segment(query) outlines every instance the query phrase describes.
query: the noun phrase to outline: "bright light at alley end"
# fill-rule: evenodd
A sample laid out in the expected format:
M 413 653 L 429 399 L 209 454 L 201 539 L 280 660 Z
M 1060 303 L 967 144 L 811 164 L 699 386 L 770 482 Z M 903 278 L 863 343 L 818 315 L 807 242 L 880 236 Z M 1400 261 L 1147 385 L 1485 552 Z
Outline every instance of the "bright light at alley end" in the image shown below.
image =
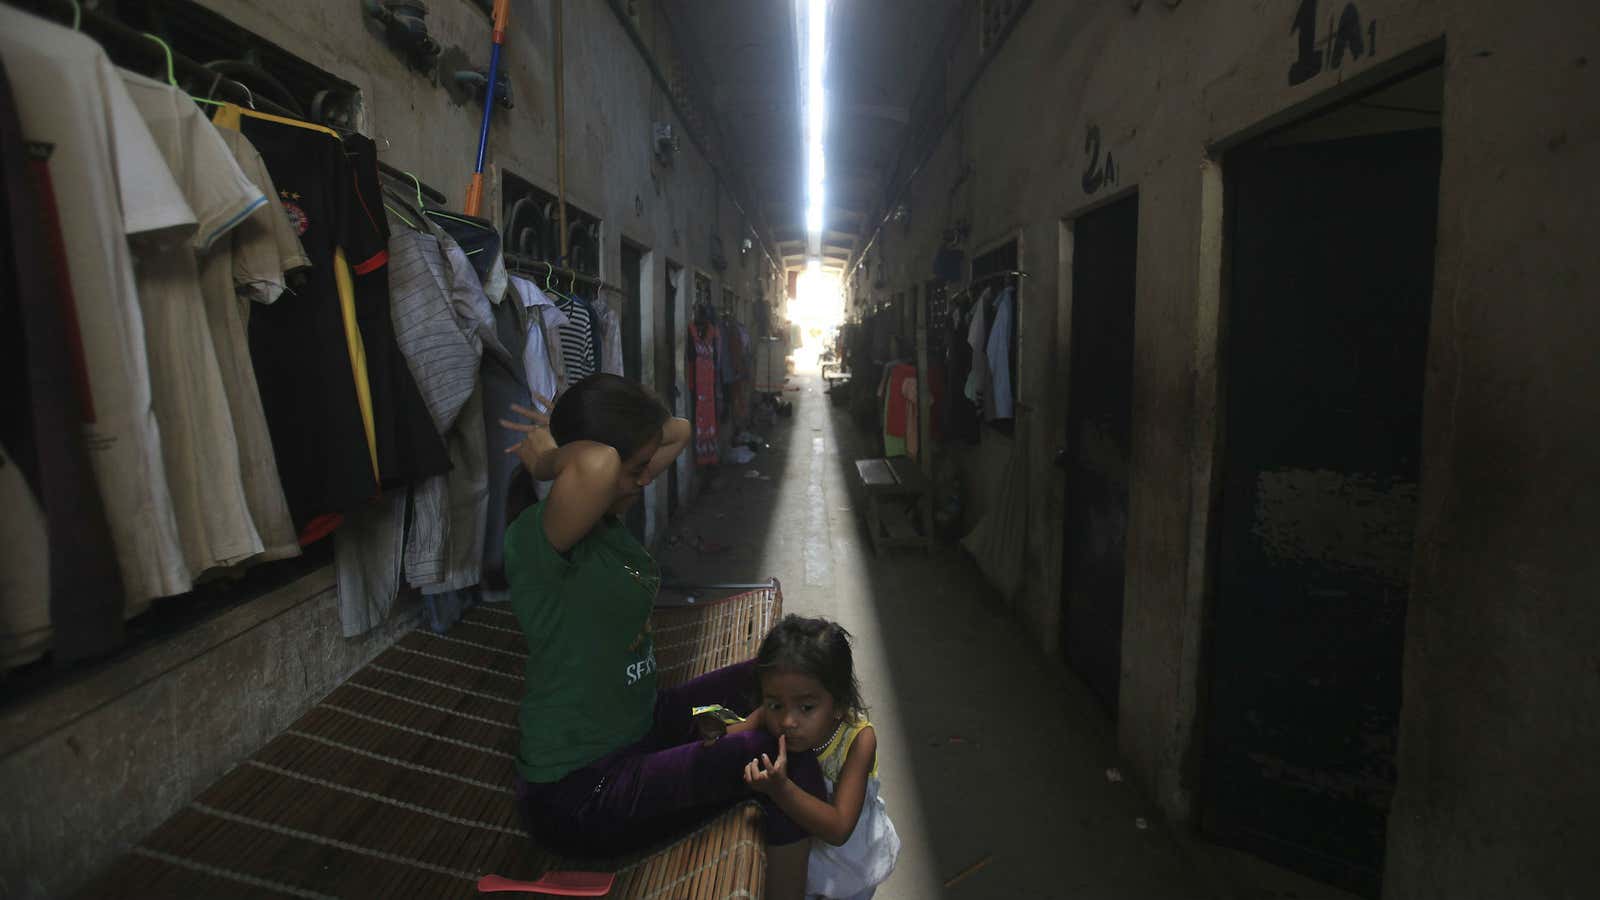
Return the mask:
M 804 86 L 804 126 L 806 181 L 806 226 L 808 259 L 814 264 L 820 262 L 822 233 L 824 229 L 825 177 L 824 145 L 826 124 L 826 104 L 824 82 L 827 0 L 797 0 L 797 14 L 800 18 L 803 45 L 802 82 Z

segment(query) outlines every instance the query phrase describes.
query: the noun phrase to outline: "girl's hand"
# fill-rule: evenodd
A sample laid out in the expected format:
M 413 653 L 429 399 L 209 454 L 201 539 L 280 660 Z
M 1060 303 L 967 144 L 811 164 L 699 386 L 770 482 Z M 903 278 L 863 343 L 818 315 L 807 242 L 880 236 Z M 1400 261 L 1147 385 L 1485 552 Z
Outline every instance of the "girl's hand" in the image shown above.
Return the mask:
M 786 737 L 780 735 L 778 754 L 775 763 L 764 753 L 759 760 L 753 759 L 746 765 L 743 779 L 752 790 L 772 796 L 786 789 L 789 783 L 787 772 Z
M 509 454 L 514 452 L 528 471 L 537 475 L 540 461 L 548 454 L 556 450 L 557 446 L 549 430 L 549 419 L 548 414 L 513 404 L 512 411 L 528 419 L 528 423 L 515 422 L 505 419 L 498 420 L 502 427 L 522 433 L 524 438 L 504 451 Z M 535 393 L 533 397 L 536 406 L 550 407 L 550 401 Z

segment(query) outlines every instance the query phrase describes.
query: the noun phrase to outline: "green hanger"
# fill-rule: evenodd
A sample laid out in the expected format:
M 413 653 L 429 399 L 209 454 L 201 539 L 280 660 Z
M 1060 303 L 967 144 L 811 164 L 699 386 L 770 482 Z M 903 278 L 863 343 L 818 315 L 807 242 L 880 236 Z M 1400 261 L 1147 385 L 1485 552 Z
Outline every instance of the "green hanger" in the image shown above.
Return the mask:
M 143 36 L 157 43 L 165 52 L 167 73 L 166 77 L 168 84 L 174 87 L 179 87 L 175 78 L 173 56 L 171 48 L 163 39 L 154 34 L 147 32 L 142 32 Z

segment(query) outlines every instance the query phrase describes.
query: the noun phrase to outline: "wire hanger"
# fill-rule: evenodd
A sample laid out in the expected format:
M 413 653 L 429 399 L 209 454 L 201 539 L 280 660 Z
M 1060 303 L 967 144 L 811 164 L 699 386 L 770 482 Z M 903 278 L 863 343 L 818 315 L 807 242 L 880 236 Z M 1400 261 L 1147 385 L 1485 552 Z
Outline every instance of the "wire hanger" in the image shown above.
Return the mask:
M 75 31 L 81 30 L 81 6 L 78 0 L 69 0 L 73 9 L 72 29 Z
M 413 182 L 416 189 L 416 193 L 418 209 L 424 213 L 428 211 L 423 195 L 420 181 L 412 172 L 404 172 Z
M 166 80 L 171 87 L 179 87 L 175 77 L 173 55 L 171 48 L 166 41 L 154 34 L 147 32 L 140 32 L 143 36 L 157 43 L 164 50 L 166 63 Z
M 392 205 L 386 202 L 384 208 L 403 222 L 413 230 L 420 230 L 417 224 L 411 221 L 404 213 L 397 209 Z

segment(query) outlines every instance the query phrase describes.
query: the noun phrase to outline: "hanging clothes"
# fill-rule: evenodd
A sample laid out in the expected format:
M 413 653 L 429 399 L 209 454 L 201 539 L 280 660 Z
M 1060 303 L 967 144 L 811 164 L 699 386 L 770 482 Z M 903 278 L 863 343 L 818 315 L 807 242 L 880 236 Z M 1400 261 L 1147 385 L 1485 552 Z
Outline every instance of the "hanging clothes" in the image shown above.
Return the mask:
M 128 238 L 133 235 L 191 224 L 182 195 L 123 83 L 99 45 L 85 36 L 6 6 L 0 6 L 0 58 L 9 74 L 22 139 L 40 151 L 34 169 L 41 178 L 41 199 L 55 199 L 62 245 L 72 250 L 64 308 L 74 339 L 71 354 L 82 407 L 81 439 L 94 469 L 127 599 L 118 612 L 140 612 L 151 598 L 186 592 L 191 588 L 163 461 L 159 428 L 152 410 L 151 378 Z M 49 591 L 18 599 L 32 609 L 21 618 L 48 621 Z
M 988 300 L 992 293 L 990 289 L 985 288 L 973 305 L 967 336 L 971 357 L 969 374 L 964 386 L 963 393 L 969 401 L 982 407 L 989 388 L 990 369 L 987 358 L 989 327 Z
M 248 328 L 251 355 L 286 497 L 302 545 L 324 537 L 342 524 L 344 512 L 378 495 L 378 467 L 364 359 L 356 353 L 361 338 L 354 322 L 353 298 L 347 309 L 335 268 L 345 257 L 343 247 L 352 246 L 363 263 L 375 255 L 376 234 L 361 228 L 362 219 L 348 214 L 344 149 L 336 132 L 286 120 L 248 116 L 235 107 L 222 107 L 214 119 L 220 127 L 238 127 L 258 150 L 273 178 L 284 207 L 312 264 L 303 290 L 282 294 L 274 304 L 252 308 Z
M 968 339 L 972 317 L 980 311 L 976 303 L 970 303 L 957 315 L 952 317 L 950 331 L 946 343 L 946 360 L 944 386 L 943 420 L 946 424 L 945 433 L 949 440 L 976 444 L 979 438 L 979 409 L 965 394 L 965 386 L 973 368 L 973 351 Z
M 272 303 L 286 290 L 289 274 L 310 264 L 278 200 L 276 189 L 257 151 L 240 132 L 213 128 L 243 172 L 268 200 L 267 204 L 254 210 L 235 228 L 199 256 L 200 287 L 237 441 L 240 470 L 250 514 L 264 547 L 251 563 L 294 557 L 301 552 L 280 477 L 250 355 L 246 325 L 248 308 L 252 302 Z
M 211 568 L 234 565 L 261 553 L 265 548 L 251 516 L 240 463 L 241 455 L 202 292 L 196 252 L 204 252 L 256 210 L 268 205 L 264 194 L 243 174 L 221 137 L 184 92 L 133 72 L 121 71 L 123 83 L 156 142 L 197 224 L 184 241 L 170 233 L 136 244 L 137 286 L 151 368 L 153 408 L 162 434 L 162 449 L 189 576 L 194 577 Z
M 523 356 L 524 367 L 536 408 L 543 412 L 548 412 L 555 399 L 567 388 L 560 339 L 560 329 L 568 320 L 552 299 L 529 280 L 512 275 L 512 287 L 521 298 L 529 320 L 527 341 Z M 553 485 L 550 481 L 536 482 L 539 497 L 546 496 Z M 543 398 L 546 403 L 540 404 L 538 398 Z
M 452 239 L 399 196 L 387 191 L 382 199 L 388 212 L 391 307 L 399 347 L 421 392 L 436 432 L 445 438 L 453 464 L 451 472 L 421 480 L 406 490 L 389 490 L 380 501 L 347 514 L 345 524 L 336 534 L 336 562 L 342 630 L 347 637 L 365 632 L 387 620 L 397 600 L 402 576 L 409 586 L 446 595 L 476 583 L 480 576 L 488 495 L 480 371 L 485 335 L 493 335 L 493 312 L 472 267 Z M 462 604 L 444 604 L 444 608 L 459 613 Z
M 555 301 L 557 308 L 567 320 L 558 328 L 567 384 L 574 385 L 598 371 L 598 367 L 595 349 L 595 321 L 589 306 L 581 298 L 559 295 Z
M 690 331 L 693 365 L 690 371 L 691 387 L 695 400 L 695 436 L 696 464 L 702 466 L 714 465 L 719 461 L 718 426 L 716 411 L 716 385 L 715 352 L 717 337 L 717 327 L 707 322 L 700 322 L 691 327 Z
M 6 69 L 0 62 L 0 200 L 6 220 L 0 246 L 0 375 L 19 388 L 6 392 L 0 423 L 0 453 L 8 457 L 0 468 L 0 508 L 12 512 L 0 518 L 0 671 L 30 662 L 50 648 L 60 663 L 106 654 L 122 641 L 124 589 L 111 529 L 82 433 L 90 398 L 81 374 L 76 308 L 47 156 L 29 153 Z M 51 534 L 71 536 L 71 540 L 48 541 Z
M 438 209 L 427 209 L 422 212 L 434 225 L 448 233 L 461 246 L 478 278 L 483 292 L 492 304 L 499 304 L 509 286 L 509 275 L 505 267 L 502 239 L 494 224 L 486 219 Z
M 900 400 L 905 410 L 906 431 L 905 435 L 907 456 L 914 460 L 918 460 L 921 447 L 921 436 L 920 432 L 921 422 L 919 403 L 920 382 L 914 373 L 901 382 Z
M 914 380 L 916 371 L 915 366 L 904 362 L 891 362 L 883 366 L 877 394 L 879 401 L 881 428 L 885 457 L 906 456 L 908 452 L 906 406 L 903 399 L 904 383 L 908 378 Z
M 992 325 L 989 330 L 985 355 L 989 373 L 989 390 L 984 393 L 985 418 L 990 421 L 1014 419 L 1014 409 L 1011 361 L 1014 319 L 1014 288 L 1008 286 L 1001 293 L 996 303 Z
M 593 304 L 599 324 L 598 331 L 601 349 L 599 371 L 619 376 L 625 375 L 621 333 L 621 318 L 614 305 L 603 298 L 599 298 Z
M 361 134 L 344 134 L 342 140 L 348 165 L 344 169 L 347 215 L 354 221 L 348 230 L 352 241 L 361 240 L 360 249 L 342 248 L 354 262 L 350 270 L 357 325 L 365 354 L 380 482 L 384 488 L 400 486 L 446 472 L 450 468 L 445 447 L 411 369 L 398 345 L 390 288 L 389 233 L 378 175 L 376 143 Z
M 560 329 L 568 320 L 553 300 L 532 281 L 512 274 L 510 281 L 511 286 L 525 309 L 528 320 L 528 332 L 522 362 L 531 393 L 552 401 L 564 390 L 564 374 L 560 369 L 563 358 L 559 338 Z M 540 410 L 548 411 L 541 405 Z

